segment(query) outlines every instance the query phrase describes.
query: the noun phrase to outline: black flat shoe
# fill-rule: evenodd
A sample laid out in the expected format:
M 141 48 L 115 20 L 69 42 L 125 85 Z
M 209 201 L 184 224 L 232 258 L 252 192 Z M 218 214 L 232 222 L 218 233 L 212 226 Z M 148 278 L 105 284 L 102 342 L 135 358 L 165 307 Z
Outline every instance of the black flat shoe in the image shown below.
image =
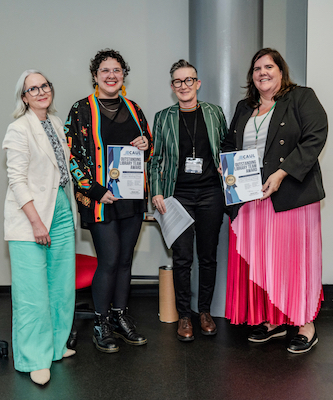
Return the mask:
M 277 338 L 285 337 L 287 335 L 287 331 L 284 326 L 284 325 L 277 326 L 275 329 L 268 331 L 268 327 L 262 324 L 253 329 L 252 333 L 249 335 L 248 340 L 252 342 L 259 343 L 263 343 L 269 341 L 270 339 Z
M 309 342 L 309 340 L 305 335 L 297 334 L 291 341 L 287 349 L 290 352 L 294 354 L 300 354 L 305 353 L 311 350 L 312 347 L 318 343 L 318 338 L 316 332 L 315 332 L 311 340 Z

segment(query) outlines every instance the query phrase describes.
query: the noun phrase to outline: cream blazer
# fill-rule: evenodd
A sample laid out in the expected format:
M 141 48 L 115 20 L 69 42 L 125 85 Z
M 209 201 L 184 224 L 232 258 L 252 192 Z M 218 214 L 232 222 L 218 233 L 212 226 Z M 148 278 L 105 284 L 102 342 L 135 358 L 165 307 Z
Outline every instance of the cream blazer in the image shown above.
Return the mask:
M 60 173 L 53 149 L 39 119 L 33 111 L 29 110 L 25 114 L 9 125 L 2 146 L 7 151 L 7 169 L 9 184 L 5 201 L 5 240 L 30 241 L 35 241 L 31 225 L 22 208 L 27 202 L 32 201 L 42 221 L 48 230 L 50 230 L 54 212 L 56 199 L 59 187 Z M 49 115 L 50 120 L 63 148 L 67 164 L 68 172 L 70 152 L 66 140 L 61 121 L 57 116 Z M 72 181 L 70 180 L 64 189 L 69 200 L 73 214 L 74 223 L 76 227 L 77 214 Z

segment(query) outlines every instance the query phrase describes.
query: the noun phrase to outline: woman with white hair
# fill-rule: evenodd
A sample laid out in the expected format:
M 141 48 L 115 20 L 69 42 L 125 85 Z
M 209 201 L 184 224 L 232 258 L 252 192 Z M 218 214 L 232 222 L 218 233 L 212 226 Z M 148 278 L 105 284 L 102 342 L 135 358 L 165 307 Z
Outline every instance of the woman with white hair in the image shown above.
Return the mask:
M 42 385 L 49 381 L 51 363 L 74 354 L 75 350 L 67 350 L 66 343 L 72 326 L 75 298 L 75 253 L 74 226 L 76 222 L 76 208 L 69 168 L 69 151 L 60 119 L 54 115 L 55 109 L 53 104 L 54 90 L 52 84 L 37 70 L 27 70 L 20 77 L 16 86 L 16 108 L 13 114 L 16 120 L 9 125 L 3 144 L 7 157 L 7 170 L 9 182 L 5 203 L 5 238 L 9 243 L 12 278 L 12 297 L 13 317 L 12 340 L 15 369 L 22 372 L 30 372 L 31 379 L 36 383 Z

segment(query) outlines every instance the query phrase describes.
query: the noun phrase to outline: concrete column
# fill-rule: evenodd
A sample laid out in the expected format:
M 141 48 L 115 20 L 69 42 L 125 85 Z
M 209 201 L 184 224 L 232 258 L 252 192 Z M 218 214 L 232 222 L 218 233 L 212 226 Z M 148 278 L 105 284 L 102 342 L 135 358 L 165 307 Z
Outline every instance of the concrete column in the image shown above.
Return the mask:
M 189 61 L 198 69 L 198 77 L 202 80 L 202 85 L 199 91 L 199 99 L 221 105 L 224 111 L 228 124 L 230 124 L 237 102 L 244 97 L 245 91 L 242 87 L 246 86 L 246 77 L 250 62 L 255 52 L 262 47 L 263 17 L 263 0 L 189 0 L 189 38 L 190 56 Z M 212 316 L 224 316 L 227 268 L 228 240 L 228 219 L 226 216 L 221 230 L 217 256 L 218 264 L 217 278 L 211 310 Z M 198 297 L 198 263 L 195 255 L 192 274 L 192 310 L 198 311 L 197 305 Z
M 189 32 L 190 62 L 194 64 L 198 70 L 199 76 L 202 81 L 202 86 L 199 92 L 199 99 L 221 105 L 229 124 L 233 115 L 236 104 L 243 97 L 245 92 L 243 88 L 246 84 L 246 76 L 253 54 L 262 47 L 263 25 L 263 0 L 189 0 Z

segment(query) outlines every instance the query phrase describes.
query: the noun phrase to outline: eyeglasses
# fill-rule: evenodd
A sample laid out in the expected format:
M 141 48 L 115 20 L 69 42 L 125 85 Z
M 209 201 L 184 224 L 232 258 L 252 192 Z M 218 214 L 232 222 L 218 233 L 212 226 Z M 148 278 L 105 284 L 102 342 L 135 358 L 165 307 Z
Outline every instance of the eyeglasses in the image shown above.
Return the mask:
M 180 88 L 182 85 L 182 83 L 185 83 L 186 86 L 189 87 L 193 86 L 194 82 L 198 80 L 197 78 L 188 77 L 184 80 L 176 79 L 172 80 L 172 85 L 176 88 Z
M 52 89 L 52 83 L 48 82 L 40 86 L 41 87 L 34 86 L 24 91 L 23 94 L 27 93 L 27 92 L 33 97 L 35 97 L 39 95 L 40 93 L 40 89 L 42 89 L 44 93 L 49 93 Z
M 102 76 L 107 76 L 111 73 L 113 73 L 115 75 L 120 77 L 123 76 L 124 72 L 125 71 L 120 68 L 115 68 L 111 69 L 105 68 L 101 68 L 103 69 L 98 69 L 98 70 Z

